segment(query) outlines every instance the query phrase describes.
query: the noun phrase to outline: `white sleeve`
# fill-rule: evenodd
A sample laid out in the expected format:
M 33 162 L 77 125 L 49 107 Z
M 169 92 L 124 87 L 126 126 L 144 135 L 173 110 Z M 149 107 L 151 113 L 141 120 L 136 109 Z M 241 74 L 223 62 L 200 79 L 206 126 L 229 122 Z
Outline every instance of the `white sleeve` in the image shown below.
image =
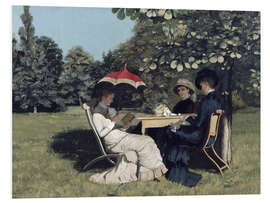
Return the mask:
M 115 125 L 116 124 L 109 119 L 106 119 L 102 114 L 96 113 L 93 115 L 93 121 L 97 130 L 98 131 L 100 136 L 103 137 L 109 133 L 113 128 Z

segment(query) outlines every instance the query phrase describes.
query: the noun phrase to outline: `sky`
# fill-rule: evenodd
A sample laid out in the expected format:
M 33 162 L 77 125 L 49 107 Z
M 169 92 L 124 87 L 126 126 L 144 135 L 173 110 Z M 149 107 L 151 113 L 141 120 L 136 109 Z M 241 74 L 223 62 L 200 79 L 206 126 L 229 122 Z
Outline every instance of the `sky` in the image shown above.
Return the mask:
M 46 36 L 53 39 L 63 51 L 64 57 L 70 49 L 75 46 L 82 46 L 84 50 L 91 54 L 95 60 L 102 60 L 102 54 L 114 49 L 121 43 L 126 41 L 133 36 L 132 29 L 136 23 L 128 18 L 120 20 L 111 12 L 111 8 L 78 7 L 30 6 L 30 13 L 33 17 L 33 24 L 35 28 L 35 36 Z M 18 39 L 18 31 L 21 26 L 23 26 L 20 16 L 23 12 L 23 6 L 12 6 L 12 33 L 14 33 Z

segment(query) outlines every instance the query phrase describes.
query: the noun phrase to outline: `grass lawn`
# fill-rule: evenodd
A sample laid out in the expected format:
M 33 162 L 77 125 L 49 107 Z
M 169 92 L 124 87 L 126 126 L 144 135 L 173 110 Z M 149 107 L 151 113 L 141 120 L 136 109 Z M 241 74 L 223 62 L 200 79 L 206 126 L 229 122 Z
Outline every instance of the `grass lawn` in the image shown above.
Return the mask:
M 196 187 L 189 188 L 167 181 L 163 176 L 160 183 L 152 181 L 144 182 L 134 182 L 121 185 L 101 185 L 92 183 L 87 180 L 92 173 L 105 170 L 103 169 L 112 166 L 105 162 L 100 162 L 92 169 L 86 172 L 78 173 L 84 164 L 93 158 L 98 151 L 94 138 L 89 135 L 88 124 L 84 112 L 78 107 L 70 107 L 67 112 L 57 113 L 17 114 L 13 114 L 13 118 L 12 147 L 13 151 L 12 178 L 12 192 L 13 198 L 56 197 L 85 197 L 108 196 L 146 196 L 169 195 L 195 195 L 218 194 L 260 194 L 260 108 L 249 108 L 238 111 L 233 114 L 232 161 L 231 167 L 232 171 L 226 170 L 223 177 L 217 173 L 213 173 L 208 170 L 200 169 L 193 169 L 193 171 L 200 173 L 203 177 Z

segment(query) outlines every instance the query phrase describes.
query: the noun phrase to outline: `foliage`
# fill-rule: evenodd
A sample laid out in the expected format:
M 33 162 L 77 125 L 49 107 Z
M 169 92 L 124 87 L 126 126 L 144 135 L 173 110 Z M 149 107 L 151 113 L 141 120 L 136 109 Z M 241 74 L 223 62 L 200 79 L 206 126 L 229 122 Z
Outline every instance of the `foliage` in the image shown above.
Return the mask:
M 247 105 L 255 106 L 259 107 L 260 105 L 260 58 L 258 55 L 256 60 L 255 56 L 254 58 L 248 56 L 247 57 L 243 57 L 243 61 L 239 61 L 235 66 L 233 70 L 233 81 L 237 81 L 233 83 L 233 89 L 237 90 L 239 94 L 243 99 Z
M 235 111 L 239 109 L 245 108 L 247 105 L 244 101 L 239 93 L 235 90 L 235 91 L 232 92 L 232 103 L 233 111 Z
M 229 55 L 232 58 L 241 58 L 242 55 L 251 52 L 254 54 L 260 54 L 259 50 L 260 28 L 260 14 L 256 12 L 228 11 L 212 11 L 190 10 L 138 9 L 133 9 L 133 13 L 139 13 L 136 18 L 141 21 L 145 21 L 151 19 L 153 23 L 161 24 L 164 33 L 167 37 L 167 44 L 171 46 L 172 52 L 177 52 L 178 54 L 173 54 L 167 58 L 171 61 L 176 60 L 184 65 L 183 67 L 196 69 L 197 65 L 191 66 L 196 62 L 197 64 L 206 63 L 206 60 L 212 63 L 225 63 L 224 58 Z M 185 53 L 186 47 L 190 47 Z M 182 58 L 183 55 L 189 58 Z M 181 54 L 182 50 L 184 53 Z M 212 50 L 217 49 L 217 51 Z
M 156 70 L 170 68 L 173 75 L 177 72 L 181 72 L 185 69 L 190 70 L 194 70 L 210 66 L 216 69 L 222 77 L 222 91 L 225 101 L 229 101 L 231 96 L 230 94 L 232 89 L 231 84 L 232 71 L 235 67 L 234 64 L 245 56 L 249 56 L 249 60 L 255 60 L 260 53 L 260 12 L 254 12 L 233 11 L 183 10 L 159 9 L 119 9 L 115 8 L 111 11 L 116 14 L 119 19 L 123 19 L 123 17 L 127 16 L 140 22 L 151 20 L 154 25 L 160 25 L 165 36 L 162 40 L 156 42 L 154 47 L 158 47 L 158 53 L 153 53 L 151 57 L 146 57 L 143 66 L 139 67 L 141 71 L 146 72 L 152 70 Z M 224 81 L 229 79 L 229 83 Z M 258 65 L 255 69 L 259 70 Z
M 68 54 L 65 58 L 64 69 L 62 73 L 59 78 L 59 82 L 61 85 L 61 93 L 67 104 L 78 104 L 79 100 L 77 99 L 80 97 L 84 99 L 89 100 L 91 97 L 92 90 L 96 81 L 97 76 L 96 75 L 98 71 L 96 69 L 93 58 L 90 54 L 84 51 L 82 47 L 78 46 L 69 50 Z
M 33 19 L 29 11 L 29 7 L 25 6 L 24 8 L 24 12 L 21 17 L 24 27 L 19 28 L 20 42 L 19 49 L 13 48 L 13 79 L 12 83 L 13 95 L 13 111 L 56 111 L 63 110 L 65 107 L 63 101 L 58 93 L 59 89 L 58 78 L 62 70 L 62 50 L 58 48 L 58 45 L 51 39 L 47 37 L 41 37 L 39 38 L 34 35 L 35 30 L 32 24 Z
M 107 74 L 111 72 L 119 71 L 119 70 L 123 68 L 120 63 L 116 63 L 115 60 L 118 56 L 110 50 L 109 50 L 107 54 L 103 53 L 102 60 L 98 68 L 99 71 L 98 72 L 99 75 L 96 77 L 99 78 L 99 79 L 103 77 Z
M 35 70 L 36 74 L 40 74 L 39 80 L 40 86 L 44 92 L 43 96 L 45 100 L 45 97 L 51 104 L 53 112 L 54 111 L 64 110 L 65 108 L 65 102 L 62 97 L 60 93 L 61 87 L 59 83 L 59 77 L 62 71 L 63 67 L 62 68 L 63 62 L 62 51 L 54 41 L 47 37 L 43 36 L 36 40 L 36 42 L 38 47 L 38 51 L 39 57 L 44 57 L 43 60 L 44 66 L 39 69 Z M 45 108 L 43 111 L 49 111 L 51 110 Z
M 128 100 L 132 100 L 128 103 L 132 104 L 133 102 L 133 106 L 138 106 L 138 104 L 143 104 L 142 108 L 143 108 L 145 112 L 150 112 L 152 107 L 148 105 L 153 103 L 153 105 L 157 102 L 155 98 L 158 100 L 162 99 L 167 96 L 166 92 L 169 85 L 166 85 L 160 88 L 159 85 L 166 84 L 166 78 L 161 79 L 164 74 L 162 71 L 146 71 L 144 74 L 142 71 L 144 67 L 144 63 L 151 58 L 153 54 L 157 54 L 158 52 L 157 42 L 162 40 L 165 37 L 162 33 L 161 26 L 157 25 L 153 25 L 150 21 L 144 21 L 136 24 L 133 30 L 134 31 L 134 35 L 131 39 L 126 42 L 121 44 L 118 48 L 113 51 L 113 55 L 114 59 L 112 66 L 117 66 L 115 65 L 122 64 L 119 66 L 123 67 L 126 62 L 129 71 L 141 77 L 147 85 L 147 89 L 145 90 L 143 96 L 140 92 L 132 91 L 132 98 L 125 98 Z M 157 87 L 161 91 L 155 91 Z M 148 97 L 150 93 L 153 97 Z M 153 90 L 156 94 L 152 94 Z
M 13 48 L 13 84 L 13 105 L 18 106 L 22 109 L 27 109 L 31 106 L 37 104 L 33 104 L 35 101 L 30 104 L 31 101 L 29 93 L 27 92 L 32 80 L 31 67 L 32 60 L 30 60 L 34 58 L 34 28 L 32 25 L 32 17 L 29 12 L 29 7 L 24 7 L 24 14 L 21 15 L 21 17 L 24 27 L 21 27 L 19 31 L 20 39 L 20 46 L 22 47 L 22 51 L 18 51 Z M 16 57 L 21 56 L 21 60 Z
M 247 87 L 247 89 L 249 93 L 253 93 L 255 96 L 259 96 L 260 94 L 259 95 L 260 91 L 260 72 L 254 69 L 250 69 L 250 76 L 251 80 L 249 81 L 250 85 L 251 86 Z

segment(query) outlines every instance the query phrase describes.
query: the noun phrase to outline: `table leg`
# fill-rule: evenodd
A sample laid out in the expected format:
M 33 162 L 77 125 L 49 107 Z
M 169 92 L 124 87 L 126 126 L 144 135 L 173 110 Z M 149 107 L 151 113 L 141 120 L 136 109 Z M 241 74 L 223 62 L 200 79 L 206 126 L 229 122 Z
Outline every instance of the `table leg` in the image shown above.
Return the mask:
M 145 135 L 145 128 L 142 128 L 142 135 Z
M 145 135 L 145 129 L 144 122 L 142 120 L 142 125 L 141 129 L 142 135 Z

